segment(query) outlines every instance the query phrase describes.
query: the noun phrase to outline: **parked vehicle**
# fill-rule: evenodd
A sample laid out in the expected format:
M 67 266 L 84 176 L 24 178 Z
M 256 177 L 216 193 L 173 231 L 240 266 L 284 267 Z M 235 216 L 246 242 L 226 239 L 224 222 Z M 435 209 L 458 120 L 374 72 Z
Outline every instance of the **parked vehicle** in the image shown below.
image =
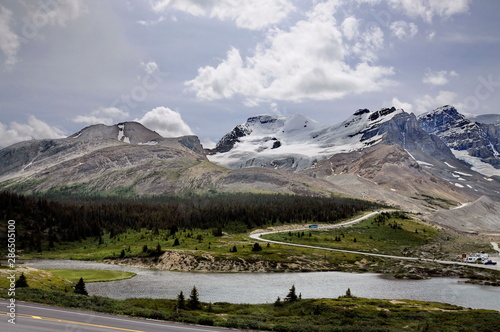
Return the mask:
M 309 228 L 314 229 L 314 228 L 318 228 L 318 225 L 312 224 L 314 225 L 309 225 Z
M 483 263 L 486 265 L 496 265 L 497 263 L 497 262 L 490 260 L 488 260 Z

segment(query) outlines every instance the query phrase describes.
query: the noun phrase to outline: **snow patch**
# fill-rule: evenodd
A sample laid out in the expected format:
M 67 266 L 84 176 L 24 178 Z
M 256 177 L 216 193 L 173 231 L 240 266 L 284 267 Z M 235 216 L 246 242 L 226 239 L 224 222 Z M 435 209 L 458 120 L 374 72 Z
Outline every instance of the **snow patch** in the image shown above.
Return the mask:
M 449 167 L 454 169 L 457 168 L 453 166 L 446 162 L 443 162 Z
M 494 176 L 500 176 L 500 170 L 495 168 L 491 165 L 487 163 L 483 162 L 478 158 L 469 155 L 467 151 L 462 151 L 451 149 L 452 153 L 454 154 L 456 158 L 464 161 L 472 166 L 471 168 L 472 170 L 487 176 L 489 177 Z

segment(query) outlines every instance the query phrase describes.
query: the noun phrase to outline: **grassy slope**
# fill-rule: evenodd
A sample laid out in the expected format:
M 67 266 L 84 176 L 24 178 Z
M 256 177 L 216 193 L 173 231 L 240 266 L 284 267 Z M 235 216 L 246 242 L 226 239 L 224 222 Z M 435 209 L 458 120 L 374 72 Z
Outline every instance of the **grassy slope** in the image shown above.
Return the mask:
M 358 298 L 318 299 L 299 300 L 295 302 L 281 302 L 279 306 L 272 304 L 249 305 L 245 304 L 213 303 L 203 303 L 200 310 L 176 310 L 176 300 L 146 299 L 131 299 L 123 301 L 94 296 L 85 296 L 55 291 L 42 291 L 37 289 L 27 288 L 17 290 L 17 299 L 96 311 L 205 325 L 212 325 L 243 329 L 283 331 L 460 331 L 493 331 L 500 323 L 498 312 L 489 310 L 472 310 L 446 304 L 404 300 L 382 300 Z
M 137 274 L 130 272 L 119 271 L 99 270 L 46 270 L 53 274 L 62 278 L 70 281 L 74 283 L 78 282 L 81 277 L 86 282 L 94 282 L 113 281 L 127 279 L 134 277 Z

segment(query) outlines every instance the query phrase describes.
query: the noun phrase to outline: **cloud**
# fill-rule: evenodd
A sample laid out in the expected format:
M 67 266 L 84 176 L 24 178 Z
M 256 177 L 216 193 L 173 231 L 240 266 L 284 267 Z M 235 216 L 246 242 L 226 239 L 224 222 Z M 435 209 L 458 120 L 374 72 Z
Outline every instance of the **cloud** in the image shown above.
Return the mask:
M 415 102 L 416 107 L 416 111 L 418 114 L 430 111 L 442 106 L 447 105 L 453 105 L 459 109 L 465 108 L 463 102 L 458 102 L 457 99 L 458 95 L 456 93 L 442 90 L 436 96 L 426 95 L 419 97 Z
M 154 73 L 158 70 L 158 66 L 155 62 L 151 61 L 146 63 L 145 62 L 141 62 L 140 65 L 143 70 L 149 75 L 153 74 Z
M 358 36 L 359 32 L 359 20 L 352 16 L 348 16 L 350 17 L 345 18 L 341 25 L 342 31 L 344 35 L 348 40 L 352 40 L 356 38 Z
M 414 37 L 418 32 L 418 28 L 416 24 L 403 21 L 398 21 L 391 23 L 390 28 L 392 32 L 392 34 L 401 40 L 408 40 Z
M 253 56 L 243 57 L 238 49 L 233 48 L 228 51 L 225 59 L 216 67 L 208 66 L 199 68 L 197 77 L 185 83 L 189 90 L 195 92 L 199 99 L 206 100 L 227 99 L 238 95 L 245 96 L 247 105 L 255 105 L 264 100 L 300 101 L 305 99 L 316 100 L 330 100 L 340 98 L 348 94 L 376 91 L 391 83 L 385 78 L 393 73 L 392 68 L 371 65 L 368 63 L 376 58 L 373 52 L 383 45 L 383 33 L 377 28 L 367 31 L 358 38 L 352 49 L 352 55 L 361 58 L 352 65 L 348 64 L 346 60 L 347 55 L 341 30 L 333 16 L 338 6 L 336 0 L 317 4 L 313 10 L 307 13 L 307 19 L 299 21 L 288 30 L 270 29 L 264 42 L 257 45 L 253 52 Z M 349 32 L 353 22 L 344 24 L 344 30 Z
M 74 118 L 73 122 L 80 123 L 89 124 L 87 125 L 100 124 L 111 125 L 115 123 L 124 121 L 129 115 L 129 113 L 121 110 L 115 107 L 102 107 L 98 109 L 93 111 L 92 111 L 90 115 L 81 115 Z
M 10 69 L 18 62 L 17 56 L 20 46 L 20 42 L 18 37 L 11 29 L 10 25 L 12 21 L 12 11 L 11 11 L 0 4 L 0 49 L 5 56 L 5 68 Z
M 401 10 L 407 15 L 411 17 L 420 17 L 429 23 L 430 23 L 435 15 L 446 19 L 454 15 L 468 12 L 470 4 L 472 0 L 387 0 L 388 2 L 393 8 Z
M 242 0 L 238 1 L 230 0 L 207 0 L 203 1 L 195 0 L 157 0 L 152 3 L 153 10 L 157 12 L 164 12 L 170 8 L 185 12 L 195 16 L 207 16 L 224 20 L 233 20 L 238 27 L 247 29 L 258 30 L 280 22 L 295 8 L 289 0 Z
M 32 1 L 20 0 L 21 5 L 15 8 L 19 10 L 16 13 L 0 4 L 0 49 L 4 54 L 6 58 L 5 63 L 5 68 L 10 71 L 18 61 L 17 56 L 21 46 L 21 42 L 25 43 L 34 38 L 40 35 L 42 29 L 48 25 L 65 27 L 67 21 L 73 20 L 88 11 L 86 2 L 84 0 L 48 1 Z M 23 18 L 15 21 L 15 17 Z M 12 29 L 16 26 L 17 30 Z
M 393 97 L 395 98 L 392 98 L 391 105 L 399 109 L 402 109 L 409 113 L 411 113 L 413 110 L 413 106 L 412 104 L 400 101 L 397 97 Z
M 427 69 L 423 79 L 423 83 L 439 86 L 445 85 L 449 82 L 449 78 L 453 77 L 457 77 L 459 75 L 454 71 L 442 71 L 434 72 L 429 69 Z
M 27 124 L 22 124 L 15 122 L 11 122 L 9 126 L 6 125 L 0 122 L 0 148 L 6 147 L 15 143 L 28 140 L 37 139 L 62 138 L 66 136 L 62 130 L 56 127 L 53 127 L 31 115 L 29 116 Z
M 148 128 L 157 132 L 164 137 L 176 137 L 188 135 L 193 135 L 193 133 L 189 126 L 183 121 L 181 115 L 177 112 L 170 109 L 166 107 L 161 106 L 155 108 L 147 113 L 140 119 L 136 119 L 135 121 L 139 122 Z

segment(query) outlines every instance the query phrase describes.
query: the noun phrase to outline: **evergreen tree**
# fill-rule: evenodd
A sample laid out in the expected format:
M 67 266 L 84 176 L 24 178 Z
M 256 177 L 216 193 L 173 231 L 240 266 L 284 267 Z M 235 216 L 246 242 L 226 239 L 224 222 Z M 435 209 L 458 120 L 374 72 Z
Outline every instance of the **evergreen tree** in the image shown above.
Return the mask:
M 278 297 L 274 303 L 274 306 L 277 307 L 282 307 L 283 305 L 279 296 Z
M 252 246 L 252 251 L 256 252 L 261 251 L 262 251 L 262 248 L 259 243 L 255 243 L 253 247 Z
M 179 240 L 177 239 L 179 238 L 175 238 L 175 240 L 173 246 L 179 246 L 180 244 Z
M 123 248 L 120 254 L 119 258 L 124 258 L 125 256 L 125 251 Z
M 15 284 L 15 288 L 29 287 L 27 280 L 24 274 L 25 273 L 21 273 L 21 274 L 18 280 L 16 280 Z
M 159 255 L 163 254 L 162 253 L 162 249 L 160 244 L 158 242 L 156 249 L 156 253 Z
M 145 244 L 142 249 L 142 253 L 143 251 L 144 253 L 148 252 L 148 246 Z
M 285 298 L 285 301 L 289 302 L 293 302 L 297 301 L 298 298 L 296 294 L 296 290 L 294 285 L 292 285 L 291 289 L 290 289 L 288 294 Z
M 183 292 L 181 291 L 177 298 L 177 308 L 180 309 L 186 309 L 185 298 Z
M 194 286 L 190 294 L 190 296 L 187 302 L 187 308 L 191 310 L 197 310 L 201 308 L 201 304 L 199 300 L 198 293 L 198 292 L 195 286 Z
M 88 295 L 88 293 L 86 289 L 85 284 L 83 280 L 83 278 L 80 278 L 78 282 L 75 286 L 74 293 L 84 295 Z

